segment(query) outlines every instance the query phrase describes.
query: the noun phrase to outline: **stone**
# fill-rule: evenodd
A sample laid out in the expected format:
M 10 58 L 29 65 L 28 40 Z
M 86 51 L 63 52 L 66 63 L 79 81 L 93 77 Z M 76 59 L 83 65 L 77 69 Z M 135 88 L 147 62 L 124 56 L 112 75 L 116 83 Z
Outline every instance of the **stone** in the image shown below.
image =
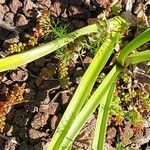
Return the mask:
M 150 84 L 145 84 L 144 87 L 145 90 L 149 93 L 150 93 Z
M 24 26 L 28 24 L 28 21 L 25 16 L 21 14 L 17 14 L 17 15 L 16 19 L 17 17 L 16 21 L 16 26 L 19 27 Z
M 29 132 L 29 137 L 32 139 L 38 139 L 39 138 L 48 136 L 49 135 L 44 132 L 39 131 L 34 129 L 30 129 Z
M 22 3 L 18 0 L 13 0 L 9 3 L 9 7 L 11 11 L 15 14 L 17 13 L 18 9 L 22 7 Z
M 48 109 L 48 113 L 51 115 L 54 115 L 56 112 L 59 106 L 59 103 L 57 102 L 51 102 Z
M 64 17 L 66 16 L 67 18 L 67 11 L 66 13 L 68 5 L 68 4 L 67 0 L 62 0 L 64 1 L 59 0 L 55 0 L 53 4 L 52 3 L 50 10 L 51 8 L 51 10 L 54 14 L 56 16 L 60 16 L 60 15 Z
M 75 6 L 71 5 L 68 10 L 68 13 L 71 18 L 82 19 L 87 19 L 91 16 L 90 12 L 86 9 L 79 6 Z
M 92 56 L 88 56 L 88 54 L 84 59 L 84 63 L 87 68 L 92 61 Z
M 61 2 L 58 0 L 56 0 L 52 6 L 53 13 L 54 11 L 56 15 L 59 16 L 60 15 L 62 10 L 61 9 Z
M 5 13 L 7 13 L 9 10 L 9 8 L 5 5 L 0 4 L 0 19 L 1 21 L 4 17 Z
M 14 14 L 10 12 L 9 12 L 5 14 L 4 19 L 5 22 L 10 24 L 13 25 L 14 25 Z
M 14 71 L 10 74 L 11 79 L 14 81 L 20 82 L 25 81 L 27 80 L 28 76 L 28 75 L 27 71 L 23 70 L 20 69 L 19 71 L 19 69 Z
M 37 113 L 34 117 L 32 122 L 31 123 L 32 128 L 37 129 L 44 127 L 44 124 L 45 126 L 49 117 L 50 116 L 46 113 Z
M 44 9 L 46 9 L 50 8 L 51 4 L 51 0 L 37 0 L 37 4 L 38 8 L 46 10 Z
M 18 141 L 18 137 L 12 137 L 11 140 L 6 140 L 6 141 L 5 145 L 4 150 L 16 150 L 17 146 L 17 145 L 19 142 Z M 12 141 L 13 141 L 13 142 L 12 143 Z M 17 144 L 16 145 L 16 143 L 17 143 Z
M 4 4 L 5 2 L 5 0 L 0 0 L 0 4 Z
M 68 104 L 71 96 L 72 95 L 68 92 L 63 92 L 62 95 L 62 105 Z
M 18 36 L 14 37 L 15 36 L 11 37 L 12 35 L 11 33 L 11 36 L 7 36 L 9 37 L 5 40 L 4 44 L 9 44 L 7 43 L 11 44 L 14 43 L 18 43 L 19 41 L 19 37 Z
M 25 0 L 24 2 L 24 6 L 22 10 L 23 10 L 23 14 L 24 13 L 26 17 L 36 17 L 38 15 L 37 6 L 38 5 L 34 4 L 31 0 Z
M 59 119 L 55 114 L 51 119 L 51 123 L 50 123 L 52 131 L 53 130 L 55 130 L 59 121 Z

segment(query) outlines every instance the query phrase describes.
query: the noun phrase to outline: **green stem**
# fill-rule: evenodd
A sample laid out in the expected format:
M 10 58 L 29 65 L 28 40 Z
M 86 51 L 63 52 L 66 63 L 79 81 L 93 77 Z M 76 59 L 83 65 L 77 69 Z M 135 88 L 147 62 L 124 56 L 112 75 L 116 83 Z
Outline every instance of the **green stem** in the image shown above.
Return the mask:
M 109 33 L 109 34 L 105 41 L 99 49 L 97 53 L 89 67 L 81 80 L 79 85 L 73 97 L 64 114 L 50 143 L 48 143 L 48 149 L 51 150 L 58 150 L 61 143 L 65 137 L 76 116 L 77 116 L 79 112 L 83 106 L 91 91 L 93 87 L 95 81 L 98 75 L 102 69 L 105 65 L 109 58 L 113 50 L 114 46 L 121 37 L 119 31 L 119 30 L 123 28 L 123 29 L 127 27 L 127 22 L 123 19 L 119 17 L 115 17 L 115 18 L 109 20 L 109 24 L 116 30 Z
M 120 65 L 124 66 L 125 60 L 128 55 L 134 50 L 137 48 L 150 40 L 150 28 L 148 29 L 138 36 L 128 44 L 127 43 L 127 47 L 126 45 L 124 49 L 123 47 L 123 49 L 118 57 L 118 60 L 117 60 Z
M 144 50 L 146 51 L 139 52 L 135 52 L 135 53 L 128 56 L 125 61 L 125 66 L 128 66 L 130 64 L 135 64 L 145 61 L 150 61 L 150 50 Z
M 100 100 L 101 100 L 104 94 L 105 93 L 106 93 L 109 87 L 116 79 L 116 78 L 120 72 L 121 72 L 123 68 L 117 67 L 119 66 L 114 66 L 113 68 L 100 85 L 88 101 L 82 109 L 81 111 L 75 119 L 72 125 L 68 131 L 67 134 L 64 139 L 59 149 L 60 150 L 64 150 L 68 148 L 72 143 L 82 128 L 83 126 L 91 115 L 95 110 L 98 105 L 100 104 Z
M 19 66 L 24 65 L 35 60 L 44 56 L 55 51 L 56 50 L 64 46 L 73 41 L 80 36 L 88 34 L 95 32 L 98 32 L 98 26 L 97 24 L 93 24 L 75 31 L 69 34 L 64 37 L 60 38 L 45 44 L 31 49 L 27 51 L 17 54 L 15 54 L 11 56 L 5 57 L 0 59 L 0 72 L 7 71 L 5 70 L 13 69 Z
M 95 131 L 93 140 L 92 147 L 93 150 L 97 150 L 98 148 L 99 139 L 100 129 L 102 121 L 102 117 L 100 116 L 103 114 L 100 114 L 104 112 L 101 110 L 104 110 L 104 105 L 107 99 L 109 90 L 110 90 L 110 86 L 109 88 L 105 94 L 104 95 L 101 101 L 98 111 L 98 117 L 97 118 Z
M 106 99 L 105 98 L 103 102 L 102 100 L 102 103 L 100 107 L 99 114 L 100 112 L 100 122 L 98 122 L 100 131 L 99 134 L 98 146 L 97 149 L 94 150 L 104 150 L 105 139 L 106 135 L 107 125 L 108 117 L 110 106 L 112 101 L 115 88 L 115 82 L 113 82 L 111 86 L 109 92 L 108 90 L 108 95 Z

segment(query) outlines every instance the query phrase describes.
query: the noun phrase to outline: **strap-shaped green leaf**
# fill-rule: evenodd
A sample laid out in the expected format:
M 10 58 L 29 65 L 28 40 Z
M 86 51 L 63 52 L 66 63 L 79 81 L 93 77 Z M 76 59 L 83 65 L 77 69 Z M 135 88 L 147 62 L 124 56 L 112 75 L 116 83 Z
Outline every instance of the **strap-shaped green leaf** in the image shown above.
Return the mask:
M 125 66 L 127 66 L 131 64 L 135 64 L 146 61 L 150 61 L 150 50 L 144 50 L 146 51 L 139 52 L 135 52 L 135 53 L 128 56 L 125 61 Z
M 134 39 L 128 44 L 127 43 L 127 47 L 126 45 L 124 49 L 123 47 L 123 49 L 118 57 L 117 62 L 118 60 L 118 63 L 122 66 L 124 66 L 125 60 L 128 55 L 134 50 L 145 43 L 149 41 L 150 41 L 150 28 L 147 29 L 147 30 L 142 33 Z
M 73 41 L 80 36 L 88 34 L 95 32 L 98 32 L 98 28 L 99 28 L 97 24 L 93 24 L 75 31 L 69 34 L 64 37 L 57 39 L 46 44 L 36 47 L 24 52 L 18 54 L 14 54 L 14 55 L 2 58 L 0 58 L 0 72 L 7 71 L 5 70 L 13 69 L 19 66 L 24 65 L 31 62 L 48 54 L 53 52 L 58 49 L 64 46 Z
M 78 115 L 86 100 L 90 94 L 96 79 L 98 75 L 103 68 L 107 62 L 110 56 L 111 55 L 115 45 L 121 37 L 121 35 L 120 31 L 123 29 L 125 30 L 128 26 L 128 24 L 123 18 L 119 17 L 115 17 L 109 20 L 108 21 L 109 28 L 108 31 L 111 27 L 111 32 L 108 32 L 108 37 L 107 35 L 106 39 L 100 48 L 98 48 L 98 51 L 91 63 L 86 72 L 82 78 L 78 87 L 64 114 L 52 139 L 50 143 L 48 144 L 49 150 L 58 150 L 61 143 L 65 137 L 76 116 Z

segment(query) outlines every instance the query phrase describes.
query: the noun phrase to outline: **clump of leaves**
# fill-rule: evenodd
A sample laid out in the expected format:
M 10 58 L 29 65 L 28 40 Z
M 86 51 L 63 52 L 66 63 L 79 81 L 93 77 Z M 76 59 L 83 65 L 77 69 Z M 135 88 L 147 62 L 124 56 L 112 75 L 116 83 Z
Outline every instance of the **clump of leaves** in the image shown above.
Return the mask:
M 139 111 L 138 111 L 136 107 L 132 107 L 134 108 L 130 107 L 128 111 L 126 113 L 126 119 L 128 119 L 131 123 L 133 125 L 133 129 L 136 133 L 137 132 L 141 131 L 142 128 L 143 118 Z
M 120 142 L 118 142 L 116 146 L 115 150 L 124 150 L 124 147 L 122 143 Z
M 59 81 L 62 87 L 64 88 L 68 88 L 68 83 L 69 85 L 68 81 L 69 82 L 68 72 L 68 68 L 67 64 L 63 61 L 60 61 L 58 65 L 59 79 Z
M 38 17 L 36 26 L 34 35 L 37 37 L 47 36 L 51 33 L 51 29 L 52 19 L 51 21 L 52 18 L 50 16 L 50 12 L 48 11 L 43 11 L 41 15 L 41 16 Z
M 136 149 L 132 148 L 132 145 L 130 146 L 131 145 L 125 146 L 121 141 L 117 143 L 115 150 L 134 150 Z
M 122 9 L 122 5 L 119 3 L 118 3 L 112 6 L 112 12 L 114 15 L 118 15 L 121 11 Z
M 130 75 L 126 73 L 122 73 L 120 76 L 120 83 L 118 84 L 118 88 L 117 93 L 119 94 L 117 94 L 120 98 L 123 103 L 128 103 L 127 106 L 129 103 L 129 102 L 133 101 L 133 100 L 136 96 L 136 92 L 134 88 L 132 88 L 132 79 L 131 75 Z
M 137 132 L 141 131 L 144 117 L 144 114 L 150 111 L 150 94 L 143 89 L 139 89 L 139 87 L 134 84 L 133 79 L 131 75 L 126 73 L 122 73 L 120 77 L 120 79 L 118 83 L 116 92 L 115 94 L 117 97 L 113 100 L 110 111 L 110 116 L 111 114 L 110 120 L 111 122 L 115 122 L 115 125 L 123 125 L 123 121 L 126 120 L 130 121 L 132 125 L 135 132 Z
M 102 44 L 105 40 L 108 35 L 109 30 L 110 30 L 112 29 L 108 29 L 108 23 L 106 17 L 106 13 L 103 13 L 99 15 L 98 18 L 89 18 L 87 22 L 89 23 L 87 24 L 92 24 L 96 23 L 100 26 L 99 28 L 99 32 L 95 34 L 95 33 L 88 36 L 88 39 L 87 39 L 83 42 L 86 48 L 92 52 L 94 55 L 97 51 L 97 47 L 101 46 Z
M 120 76 L 120 77 L 126 85 L 127 84 L 128 84 L 132 82 L 131 80 L 131 76 L 128 76 L 130 75 L 126 73 L 122 73 Z
M 138 85 L 135 85 L 134 80 L 131 75 L 132 74 L 122 73 L 120 77 L 120 79 L 118 83 L 116 92 L 117 98 L 114 99 L 111 106 L 110 113 L 111 117 L 110 118 L 111 123 L 114 123 L 115 121 L 115 125 L 124 125 L 124 120 L 128 120 L 131 123 L 133 131 L 136 133 L 141 131 L 143 129 L 143 125 L 144 115 L 145 114 L 150 110 L 149 108 L 150 104 L 149 99 L 150 101 L 150 94 L 142 88 L 139 89 Z
M 82 44 L 80 40 L 81 39 L 76 39 L 78 40 L 75 40 L 74 44 L 70 44 L 66 47 L 56 52 L 56 57 L 57 57 L 59 61 L 58 65 L 58 69 L 60 84 L 61 84 L 63 88 L 68 88 L 69 80 L 68 74 L 68 70 L 69 66 L 70 66 L 74 65 L 77 61 L 77 59 L 80 55 L 80 51 L 82 48 Z
M 26 47 L 26 44 L 21 42 L 17 43 L 11 44 L 8 50 L 12 53 L 19 53 L 25 51 Z
M 121 102 L 119 97 L 115 97 L 112 102 L 110 110 L 110 121 L 115 123 L 115 125 L 122 125 L 125 117 L 124 111 L 121 105 Z
M 74 42 L 73 46 L 72 43 L 60 50 L 56 53 L 56 57 L 59 59 L 58 70 L 60 77 L 60 83 L 64 88 L 68 88 L 69 79 L 68 74 L 68 68 L 72 63 L 76 63 L 78 57 L 80 57 L 81 60 L 83 65 L 84 66 L 81 55 L 83 54 L 79 53 L 84 49 L 88 49 L 89 50 L 93 53 L 96 53 L 97 49 L 96 47 L 98 47 L 102 44 L 106 37 L 108 33 L 107 30 L 107 22 L 105 16 L 105 14 L 99 16 L 99 19 L 92 19 L 88 21 L 90 25 L 91 24 L 97 22 L 101 22 L 98 24 L 102 27 L 100 27 L 101 31 L 100 32 L 96 34 L 92 34 L 86 37 L 83 37 L 74 41 Z M 65 35 L 67 32 L 67 26 L 62 27 L 61 25 L 59 28 L 55 27 L 56 26 L 52 27 L 52 33 L 53 33 L 55 38 L 61 37 Z
M 59 80 L 62 87 L 63 88 L 68 88 L 69 80 L 68 74 L 68 70 L 69 66 L 74 65 L 76 62 L 78 57 L 81 56 L 80 50 L 82 49 L 83 45 L 84 38 L 80 38 L 76 40 L 75 40 L 73 44 L 72 43 L 58 50 L 55 54 L 56 54 L 55 56 L 58 60 L 59 62 L 57 67 L 58 67 Z M 54 39 L 62 37 L 66 35 L 68 31 L 68 25 L 60 25 L 60 24 L 59 20 L 58 22 L 52 24 L 51 27 L 52 35 Z
M 55 39 L 58 38 L 65 36 L 67 33 L 67 25 L 62 26 L 59 21 L 55 22 L 54 22 L 53 18 L 50 17 L 50 13 L 47 11 L 46 11 L 42 13 L 42 14 L 38 19 L 36 27 L 36 30 L 34 34 L 35 36 L 33 37 L 46 37 L 50 35 L 51 35 L 51 37 Z M 59 78 L 60 84 L 63 86 L 61 87 L 67 88 L 68 86 L 69 79 L 68 76 L 68 66 L 70 62 L 71 52 L 68 47 L 64 47 L 56 52 L 56 58 L 58 58 L 59 62 L 57 67 L 58 67 Z M 42 70 L 39 76 L 36 81 L 39 86 L 43 80 L 43 70 Z M 36 44 L 36 40 L 35 39 L 31 39 L 30 45 L 34 45 Z
M 44 38 L 50 35 L 52 31 L 53 25 L 54 20 L 52 18 L 49 11 L 43 11 L 39 17 L 38 16 L 36 24 L 33 35 L 29 37 L 28 43 L 28 47 L 31 48 L 35 46 L 39 45 L 39 39 L 43 38 L 44 36 Z
M 150 112 L 150 94 L 148 92 L 144 91 L 139 91 L 139 98 L 142 104 L 143 108 L 143 110 L 147 111 L 145 112 Z
M 51 25 L 51 32 L 54 39 L 58 38 L 63 37 L 66 35 L 67 35 L 68 31 L 68 25 L 67 24 L 63 24 L 63 26 L 59 20 L 55 21 L 57 22 L 52 22 Z
M 40 17 L 38 17 L 37 22 L 35 29 L 34 36 L 37 37 L 46 37 L 50 35 L 51 35 L 51 36 L 53 39 L 61 37 L 66 35 L 67 33 L 67 26 L 69 25 L 59 25 L 61 24 L 59 20 L 55 21 L 53 17 L 51 15 L 49 11 L 43 11 Z
M 0 94 L 4 95 L 5 97 L 5 99 L 4 100 L 0 100 L 0 132 L 2 133 L 4 128 L 6 117 L 6 116 L 10 110 L 11 106 L 17 104 L 21 102 L 23 102 L 24 98 L 23 100 L 23 95 L 25 91 L 24 86 L 21 86 L 17 85 L 11 90 L 10 90 L 6 87 L 5 87 L 2 89 Z
M 133 100 L 133 98 L 135 98 L 137 94 L 135 90 L 133 89 L 132 89 L 128 92 L 130 93 L 124 93 L 124 98 L 125 102 L 129 102 Z
M 28 45 L 29 47 L 33 47 L 37 45 L 38 45 L 38 37 L 37 37 L 33 35 L 34 36 L 30 36 L 28 41 Z

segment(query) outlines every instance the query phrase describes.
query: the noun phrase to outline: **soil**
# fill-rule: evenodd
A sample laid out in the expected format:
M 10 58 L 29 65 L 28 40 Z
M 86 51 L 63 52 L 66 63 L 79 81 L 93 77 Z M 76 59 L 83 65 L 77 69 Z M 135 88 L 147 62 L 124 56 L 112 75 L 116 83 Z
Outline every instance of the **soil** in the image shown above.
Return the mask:
M 0 100 L 4 102 L 5 98 L 6 90 L 8 90 L 8 95 L 12 95 L 11 91 L 16 87 L 23 87 L 23 101 L 16 100 L 17 104 L 11 104 L 9 111 L 6 112 L 6 118 L 3 131 L 0 136 L 0 150 L 43 150 L 43 146 L 50 140 L 72 96 L 81 78 L 92 59 L 93 55 L 86 52 L 83 57 L 83 63 L 81 60 L 77 61 L 75 65 L 70 67 L 69 70 L 70 83 L 68 88 L 64 89 L 60 83 L 58 78 L 57 69 L 58 62 L 52 53 L 49 55 L 24 66 L 19 67 L 16 69 L 5 72 L 0 74 Z M 80 28 L 87 25 L 87 20 L 90 18 L 96 18 L 102 11 L 111 9 L 113 4 L 111 0 L 37 0 L 0 0 L 0 56 L 6 56 L 12 54 L 8 50 L 9 45 L 13 43 L 22 42 L 26 43 L 29 36 L 32 35 L 36 26 L 36 22 L 40 13 L 47 10 L 56 18 L 68 24 L 70 31 Z M 108 128 L 106 142 L 106 150 L 115 150 L 116 140 L 119 134 L 121 140 L 124 141 L 126 146 L 130 145 L 134 145 L 133 149 L 138 150 L 150 150 L 150 114 L 147 112 L 145 119 L 146 127 L 138 133 L 134 134 L 131 124 L 126 122 L 123 126 L 117 126 L 110 124 Z M 96 124 L 97 113 L 94 113 L 82 130 L 74 143 L 73 150 L 82 150 L 84 149 L 91 150 L 91 143 L 94 132 L 95 122 Z M 138 65 L 134 70 L 134 74 L 137 82 L 149 92 L 150 92 L 150 81 L 149 66 L 146 62 Z M 133 0 L 133 4 L 131 10 L 133 17 L 138 18 L 139 12 L 139 7 L 145 3 L 141 0 Z M 52 73 L 45 77 L 40 84 L 37 84 L 37 79 L 45 66 Z M 120 0 L 119 2 L 122 6 L 122 11 L 124 11 L 126 4 L 125 0 Z M 150 20 L 149 3 L 146 14 L 148 19 Z M 10 26 L 5 28 L 1 24 L 8 25 Z M 13 30 L 12 30 L 8 27 L 13 27 Z M 134 37 L 133 32 L 131 37 Z M 22 95 L 20 92 L 20 98 Z

